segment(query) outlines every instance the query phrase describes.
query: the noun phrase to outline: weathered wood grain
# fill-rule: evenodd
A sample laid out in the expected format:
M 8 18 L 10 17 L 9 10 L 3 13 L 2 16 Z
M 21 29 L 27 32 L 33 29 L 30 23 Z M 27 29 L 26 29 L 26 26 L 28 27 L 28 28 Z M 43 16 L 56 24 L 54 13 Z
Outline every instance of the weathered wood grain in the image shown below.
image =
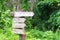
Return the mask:
M 14 17 L 31 17 L 35 14 L 32 12 L 15 12 L 14 15 Z
M 13 18 L 14 16 L 14 12 L 10 12 L 10 14 Z
M 25 34 L 25 30 L 23 29 L 12 29 L 12 32 L 16 34 Z
M 13 23 L 12 28 L 20 28 L 21 29 L 25 27 L 27 25 L 24 23 Z
M 13 18 L 13 21 L 11 22 L 21 22 L 21 23 L 25 22 L 26 19 L 24 18 Z

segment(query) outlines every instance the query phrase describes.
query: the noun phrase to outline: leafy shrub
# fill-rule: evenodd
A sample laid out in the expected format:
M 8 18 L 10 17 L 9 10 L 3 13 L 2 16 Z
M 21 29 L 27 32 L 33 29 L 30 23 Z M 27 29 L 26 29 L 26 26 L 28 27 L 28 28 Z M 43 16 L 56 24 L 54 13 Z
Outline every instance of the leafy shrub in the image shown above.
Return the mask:
M 1 18 L 0 23 L 0 29 L 4 29 L 8 27 L 11 27 L 12 23 L 12 19 L 9 13 L 11 11 L 9 10 L 1 12 L 1 15 L 0 20 Z
M 44 39 L 51 40 L 55 40 L 55 35 L 52 31 L 48 31 L 44 33 L 43 38 Z
M 28 32 L 27 30 L 27 38 L 35 38 L 39 39 L 42 38 L 43 34 L 43 32 L 38 30 L 33 29 Z
M 55 32 L 57 29 L 56 29 L 56 26 L 58 28 L 58 25 L 55 22 L 56 22 L 55 19 L 59 20 L 56 17 L 50 17 L 52 14 L 56 15 L 59 9 L 60 9 L 58 5 L 60 3 L 57 0 L 45 0 L 38 2 L 38 4 L 37 3 L 34 5 L 35 7 L 34 7 L 34 13 L 35 13 L 35 16 L 33 18 L 34 21 L 32 21 L 33 27 L 35 27 L 40 30 L 46 31 L 46 30 L 52 30 L 53 29 Z M 50 22 L 48 22 L 50 19 L 51 18 L 51 20 L 53 19 L 53 21 Z M 54 21 L 54 24 L 53 24 Z M 55 13 L 55 14 L 54 13 Z M 38 19 L 38 20 L 37 20 Z M 35 23 L 36 22 L 36 23 Z M 55 29 L 56 29 L 56 30 Z

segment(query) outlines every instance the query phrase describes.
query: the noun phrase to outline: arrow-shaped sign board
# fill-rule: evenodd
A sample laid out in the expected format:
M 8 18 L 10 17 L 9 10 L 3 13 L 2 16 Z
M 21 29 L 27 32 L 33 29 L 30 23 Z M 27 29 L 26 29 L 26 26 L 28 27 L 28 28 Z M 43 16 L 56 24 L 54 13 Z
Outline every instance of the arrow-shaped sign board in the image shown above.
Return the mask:
M 21 29 L 25 27 L 26 26 L 25 23 L 13 23 L 12 28 L 20 28 Z
M 35 14 L 32 12 L 15 12 L 14 15 L 14 17 L 31 17 Z
M 17 23 L 21 22 L 21 23 L 25 22 L 26 19 L 24 18 L 13 18 L 13 21 L 12 22 L 14 23 L 17 22 L 15 23 L 19 22 Z
M 24 29 L 12 29 L 12 32 L 18 34 L 25 34 L 25 33 Z

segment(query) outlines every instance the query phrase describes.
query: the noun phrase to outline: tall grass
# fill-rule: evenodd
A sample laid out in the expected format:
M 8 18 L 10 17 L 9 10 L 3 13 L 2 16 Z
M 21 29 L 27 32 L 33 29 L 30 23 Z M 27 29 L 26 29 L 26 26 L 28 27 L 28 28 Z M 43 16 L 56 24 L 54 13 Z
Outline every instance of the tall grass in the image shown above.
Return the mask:
M 34 29 L 30 29 L 32 30 L 26 31 L 26 40 L 60 40 L 60 31 L 58 29 L 56 33 L 51 32 L 53 31 L 48 31 L 44 32 Z M 12 29 L 11 28 L 7 28 L 9 29 L 5 31 L 5 34 L 4 31 L 3 32 L 0 28 L 0 40 L 19 40 L 19 35 L 17 35 L 13 33 L 12 34 Z

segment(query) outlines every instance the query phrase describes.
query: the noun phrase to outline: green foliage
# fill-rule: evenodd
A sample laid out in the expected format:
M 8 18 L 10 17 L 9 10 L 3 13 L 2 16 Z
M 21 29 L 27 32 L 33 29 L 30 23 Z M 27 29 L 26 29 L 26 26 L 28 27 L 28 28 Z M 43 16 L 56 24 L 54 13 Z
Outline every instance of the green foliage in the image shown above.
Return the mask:
M 53 31 L 48 31 L 44 32 L 34 29 L 27 31 L 26 34 L 26 40 L 60 40 L 60 30 L 56 30 L 58 31 L 55 33 L 51 32 Z M 1 32 L 3 30 L 0 30 L 1 33 L 0 34 L 0 39 L 3 40 L 19 40 L 19 36 L 12 33 L 11 30 L 12 32 L 11 28 L 8 28 L 6 31 L 6 33 Z
M 9 13 L 11 11 L 9 10 L 5 11 L 2 12 L 1 10 L 0 14 L 1 12 L 0 21 L 0 29 L 6 30 L 5 29 L 5 28 L 10 27 L 11 27 L 12 23 L 12 18 Z
M 60 1 L 58 0 L 34 0 L 34 9 L 33 10 L 35 15 L 34 16 L 32 19 L 31 21 L 31 19 L 26 17 L 26 22 L 25 22 L 27 26 L 26 26 L 25 30 L 26 28 L 26 35 L 27 33 L 26 40 L 60 40 L 60 2 L 59 4 Z M 11 31 L 12 22 L 12 18 L 10 14 L 9 14 L 11 10 L 12 12 L 13 8 L 12 0 L 0 0 L 0 40 L 19 40 L 19 37 L 11 32 L 12 30 Z M 21 3 L 21 9 L 27 11 L 31 10 L 29 9 L 30 7 L 30 1 L 28 0 L 22 0 Z M 48 32 L 48 30 L 49 30 L 49 31 Z M 51 30 L 51 31 L 50 32 L 50 30 Z
M 33 29 L 29 31 L 27 31 L 27 37 L 29 38 L 33 38 L 37 37 L 38 38 L 42 38 L 42 36 L 43 32 L 38 30 Z
M 26 22 L 25 20 L 26 25 L 25 29 L 26 27 L 26 30 L 28 30 L 32 28 L 31 19 L 32 18 L 27 18 L 26 16 Z
M 55 35 L 56 35 L 56 40 L 60 40 L 60 30 L 58 29 Z
M 34 27 L 40 30 L 46 31 L 47 30 L 55 30 L 56 29 L 57 31 L 56 27 L 56 25 L 58 29 L 59 22 L 57 22 L 59 19 L 58 17 L 54 17 L 54 15 L 58 16 L 57 13 L 59 13 L 60 6 L 59 5 L 58 6 L 59 2 L 58 0 L 42 0 L 44 1 L 39 1 L 41 2 L 37 1 L 38 3 L 35 2 L 34 6 L 34 10 L 35 16 L 34 15 L 32 23 L 33 27 Z M 52 14 L 52 18 L 51 16 Z M 56 19 L 57 21 L 55 21 Z M 37 21 L 37 19 L 38 19 L 38 20 Z M 49 22 L 50 21 L 52 22 Z M 35 24 L 35 22 L 36 22 L 36 23 Z
M 0 39 L 3 40 L 19 40 L 19 37 L 11 32 L 12 31 L 11 28 L 6 28 L 5 34 L 4 31 L 3 32 L 0 28 L 0 33 L 1 31 L 0 35 Z
M 55 40 L 55 36 L 53 32 L 52 31 L 48 31 L 44 33 L 43 38 L 44 39 L 51 40 Z
M 25 11 L 29 11 L 30 9 L 30 5 L 29 0 L 22 0 L 21 3 L 21 10 Z

